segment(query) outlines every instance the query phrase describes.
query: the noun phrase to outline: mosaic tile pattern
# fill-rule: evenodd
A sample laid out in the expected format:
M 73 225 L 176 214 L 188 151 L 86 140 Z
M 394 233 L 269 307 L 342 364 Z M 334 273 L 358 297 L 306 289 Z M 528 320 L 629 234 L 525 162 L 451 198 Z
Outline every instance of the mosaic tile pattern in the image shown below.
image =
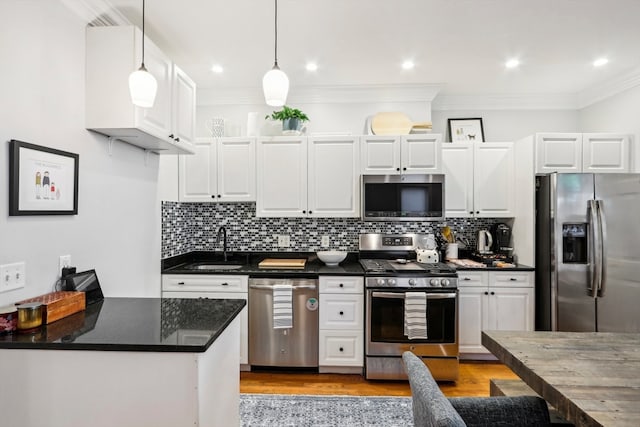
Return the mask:
M 478 229 L 488 228 L 503 219 L 484 218 L 480 219 L 468 218 L 448 218 L 443 222 L 366 222 L 356 218 L 255 218 L 255 203 L 196 203 L 162 202 L 162 257 L 166 258 L 197 250 L 213 251 L 222 249 L 222 239 L 218 242 L 216 238 L 218 228 L 223 225 L 226 227 L 228 248 L 232 251 L 272 251 L 311 252 L 322 250 L 321 237 L 327 234 L 330 238 L 330 249 L 358 251 L 358 235 L 362 233 L 438 233 L 442 226 L 447 225 L 460 237 L 468 239 L 472 248 L 475 244 L 475 235 Z M 290 235 L 290 244 L 288 248 L 277 247 L 277 235 Z

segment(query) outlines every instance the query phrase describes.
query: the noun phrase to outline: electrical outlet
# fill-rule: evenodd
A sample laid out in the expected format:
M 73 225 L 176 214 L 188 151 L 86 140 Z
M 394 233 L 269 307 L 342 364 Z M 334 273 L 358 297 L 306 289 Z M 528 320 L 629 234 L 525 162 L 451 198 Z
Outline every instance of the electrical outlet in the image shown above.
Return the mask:
M 289 247 L 290 243 L 290 236 L 288 235 L 278 235 L 278 247 Z
M 26 265 L 23 261 L 18 263 L 8 264 L 0 266 L 0 292 L 3 292 L 24 287 L 26 282 Z
M 71 267 L 71 255 L 63 255 L 59 257 L 59 269 L 58 271 L 60 277 L 61 275 L 62 269 L 66 267 Z
M 330 241 L 329 236 L 325 236 L 327 235 L 323 236 L 322 235 L 321 242 L 321 246 L 324 248 L 326 248 L 330 246 Z

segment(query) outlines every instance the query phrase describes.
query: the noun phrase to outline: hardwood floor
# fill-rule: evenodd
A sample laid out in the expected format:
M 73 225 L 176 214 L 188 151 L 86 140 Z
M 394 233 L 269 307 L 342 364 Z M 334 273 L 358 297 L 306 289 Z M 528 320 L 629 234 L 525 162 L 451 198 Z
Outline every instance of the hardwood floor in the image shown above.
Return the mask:
M 407 381 L 377 381 L 365 380 L 363 376 L 357 375 L 274 372 L 241 372 L 240 389 L 241 393 L 290 394 L 337 395 L 410 396 L 411 392 Z M 460 363 L 460 379 L 456 382 L 440 382 L 440 388 L 447 397 L 470 396 L 480 397 L 489 395 L 489 380 L 493 378 L 508 379 L 514 379 L 518 378 L 510 369 L 500 363 L 488 362 L 464 362 Z

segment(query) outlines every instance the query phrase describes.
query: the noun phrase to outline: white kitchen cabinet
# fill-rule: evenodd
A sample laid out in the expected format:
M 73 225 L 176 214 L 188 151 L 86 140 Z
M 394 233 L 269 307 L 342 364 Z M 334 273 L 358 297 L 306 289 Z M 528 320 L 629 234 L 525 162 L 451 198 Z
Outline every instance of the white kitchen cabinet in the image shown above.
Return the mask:
M 188 155 L 180 156 L 179 163 L 179 200 L 185 202 L 247 202 L 256 200 L 256 142 L 255 138 L 239 137 L 231 138 L 198 138 L 194 145 L 195 155 Z
M 475 355 L 486 355 L 490 353 L 481 344 L 481 334 L 483 330 L 533 331 L 534 317 L 534 285 L 533 272 L 515 271 L 511 272 L 493 271 L 468 271 L 458 273 L 459 277 L 459 347 L 460 353 L 471 359 Z
M 362 174 L 420 174 L 441 173 L 442 168 L 441 145 L 441 134 L 415 134 L 414 135 L 392 136 L 363 136 L 361 142 L 361 154 Z
M 248 276 L 236 275 L 162 275 L 162 298 L 201 298 L 224 299 L 239 299 L 248 300 Z M 248 305 L 243 308 L 239 315 L 240 321 L 240 364 L 245 366 L 248 370 Z
M 355 276 L 319 276 L 319 362 L 320 372 L 348 372 L 344 369 L 352 369 L 361 370 L 363 366 L 364 350 L 364 278 Z
M 196 84 L 183 72 L 149 39 L 145 37 L 145 66 L 156 79 L 158 84 L 156 99 L 152 108 L 142 108 L 133 105 L 130 98 L 128 80 L 130 73 L 139 68 L 141 61 L 142 34 L 138 28 L 133 26 L 106 26 L 102 27 L 86 27 L 86 73 L 85 78 L 86 100 L 86 128 L 160 154 L 188 154 L 193 152 L 191 146 L 195 133 L 195 106 Z
M 625 134 L 599 133 L 540 133 L 535 135 L 535 172 L 540 175 L 554 172 L 569 173 L 624 173 L 630 171 L 630 136 Z
M 477 143 L 471 142 L 458 142 L 444 145 L 442 152 L 442 161 L 445 178 L 445 201 L 446 217 L 514 217 L 515 205 L 515 157 L 513 143 L 509 142 L 498 143 L 494 142 Z
M 257 148 L 257 185 L 256 216 L 269 217 L 359 217 L 359 176 L 358 137 L 331 137 L 279 137 L 258 139 Z

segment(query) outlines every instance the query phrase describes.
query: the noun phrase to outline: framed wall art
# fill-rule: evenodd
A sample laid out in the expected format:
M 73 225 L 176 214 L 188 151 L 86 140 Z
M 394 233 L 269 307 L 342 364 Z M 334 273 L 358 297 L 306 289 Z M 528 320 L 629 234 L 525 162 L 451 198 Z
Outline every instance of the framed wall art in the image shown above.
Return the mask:
M 79 156 L 76 154 L 12 139 L 9 143 L 9 216 L 32 215 L 76 215 L 78 211 L 78 167 Z
M 458 119 L 448 119 L 449 130 L 452 142 L 471 141 L 484 142 L 483 127 L 482 118 L 462 118 Z

